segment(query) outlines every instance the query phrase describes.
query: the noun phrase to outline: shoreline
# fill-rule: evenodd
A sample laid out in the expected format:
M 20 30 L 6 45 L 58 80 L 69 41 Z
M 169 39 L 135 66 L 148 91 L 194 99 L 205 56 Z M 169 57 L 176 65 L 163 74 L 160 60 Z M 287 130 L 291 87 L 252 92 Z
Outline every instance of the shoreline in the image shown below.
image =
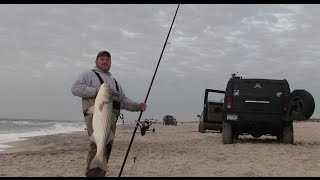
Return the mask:
M 50 139 L 55 136 L 63 136 L 68 134 L 73 135 L 73 134 L 78 135 L 84 132 L 85 131 L 73 131 L 71 132 L 66 132 L 54 134 L 44 135 L 38 135 L 26 137 L 23 137 L 23 139 L 12 141 L 4 143 L 1 143 L 1 145 L 8 146 L 0 149 L 0 154 L 2 153 L 6 153 L 17 152 L 17 149 L 20 149 L 21 151 L 25 150 L 22 148 L 26 148 L 27 144 L 30 144 L 28 143 L 37 139 L 46 139 L 50 138 Z
M 83 131 L 86 132 L 85 127 L 84 121 L 83 123 L 84 127 L 83 130 L 75 130 L 63 132 L 59 132 L 55 133 L 56 132 L 51 132 L 46 134 L 42 134 L 38 135 L 38 134 L 33 135 L 29 135 L 29 133 L 32 134 L 32 132 L 26 132 L 27 136 L 21 136 L 15 137 L 15 139 L 14 140 L 10 140 L 6 142 L 1 142 L 0 145 L 0 152 L 2 152 L 6 151 L 7 148 L 11 148 L 12 147 L 11 144 L 17 144 L 17 142 L 24 141 L 34 137 L 45 136 L 55 135 L 60 134 L 67 134 L 81 132 Z M 128 126 L 132 127 L 133 130 L 135 126 L 135 122 L 126 123 L 122 124 L 122 122 L 118 122 L 117 124 L 117 128 L 119 125 L 119 127 L 124 126 Z M 199 121 L 189 121 L 185 122 L 180 122 L 177 124 L 190 123 L 196 123 Z M 161 122 L 157 121 L 159 122 L 154 122 L 154 124 L 162 124 L 162 122 Z M 79 122 L 81 122 L 80 120 Z
M 79 136 L 83 134 L 87 135 L 87 131 L 84 129 L 85 130 L 81 130 L 66 132 L 61 132 L 50 134 L 42 135 L 38 135 L 23 137 L 18 137 L 22 139 L 10 141 L 9 142 L 1 143 L 1 145 L 7 146 L 9 147 L 0 148 L 0 155 L 2 152 L 5 153 L 15 151 L 15 149 L 21 149 L 27 145 L 24 144 L 29 144 L 29 142 L 31 142 L 35 140 L 44 139 L 48 139 L 56 138 L 56 136 L 69 136 L 67 135 L 74 136 Z M 129 124 L 117 124 L 117 128 L 124 129 L 130 128 L 134 129 L 135 124 L 131 124 L 127 123 Z

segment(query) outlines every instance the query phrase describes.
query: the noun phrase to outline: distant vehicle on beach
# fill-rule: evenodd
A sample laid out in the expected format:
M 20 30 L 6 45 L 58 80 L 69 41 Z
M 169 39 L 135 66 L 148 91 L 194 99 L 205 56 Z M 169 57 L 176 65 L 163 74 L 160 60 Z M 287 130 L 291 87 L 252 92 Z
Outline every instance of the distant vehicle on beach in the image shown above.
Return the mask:
M 165 115 L 163 118 L 163 125 L 173 125 L 177 126 L 177 122 L 176 118 L 171 115 Z

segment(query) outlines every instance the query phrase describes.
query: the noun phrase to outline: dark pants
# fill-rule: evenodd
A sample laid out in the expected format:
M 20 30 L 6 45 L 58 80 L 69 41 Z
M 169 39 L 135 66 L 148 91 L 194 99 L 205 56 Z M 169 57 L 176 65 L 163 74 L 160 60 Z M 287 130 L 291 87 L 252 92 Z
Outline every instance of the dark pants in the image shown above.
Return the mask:
M 90 146 L 88 151 L 87 162 L 86 173 L 84 174 L 88 177 L 103 177 L 106 175 L 106 171 L 97 167 L 97 168 L 90 169 L 90 166 L 91 162 L 95 156 L 97 151 L 96 143 L 92 142 L 91 141 Z M 87 127 L 87 131 L 89 136 L 90 137 L 93 132 L 92 125 L 92 121 L 93 115 L 89 115 L 85 117 L 85 122 Z M 112 139 L 106 146 L 105 155 L 108 163 L 108 161 L 111 153 L 113 141 Z M 116 127 L 116 123 L 113 123 L 111 130 L 115 133 Z

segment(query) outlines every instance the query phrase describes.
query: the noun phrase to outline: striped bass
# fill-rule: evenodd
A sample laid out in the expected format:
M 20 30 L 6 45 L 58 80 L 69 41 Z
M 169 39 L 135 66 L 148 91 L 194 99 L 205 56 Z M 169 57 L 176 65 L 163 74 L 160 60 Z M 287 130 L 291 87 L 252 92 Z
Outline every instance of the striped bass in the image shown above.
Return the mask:
M 106 149 L 106 145 L 112 140 L 114 139 L 115 135 L 111 129 L 113 122 L 112 118 L 113 114 L 113 108 L 112 91 L 109 85 L 103 83 L 100 87 L 93 106 L 89 108 L 88 113 L 91 114 L 93 113 L 93 117 L 92 122 L 93 132 L 89 139 L 95 143 L 97 147 L 97 151 L 95 156 L 91 162 L 90 169 L 98 167 L 106 171 L 107 171 L 107 161 L 105 153 Z

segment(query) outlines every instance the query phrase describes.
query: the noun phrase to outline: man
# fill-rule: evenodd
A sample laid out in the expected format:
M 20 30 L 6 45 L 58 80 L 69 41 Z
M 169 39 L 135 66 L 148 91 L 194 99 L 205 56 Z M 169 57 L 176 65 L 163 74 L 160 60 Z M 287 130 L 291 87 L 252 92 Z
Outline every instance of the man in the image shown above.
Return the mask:
M 73 85 L 71 89 L 73 95 L 78 96 L 82 98 L 82 107 L 84 116 L 84 120 L 87 128 L 88 135 L 90 136 L 93 132 L 92 124 L 93 114 L 87 114 L 87 110 L 94 105 L 95 98 L 98 92 L 100 87 L 103 82 L 109 84 L 112 90 L 113 104 L 113 117 L 112 115 L 113 124 L 111 129 L 115 134 L 116 128 L 116 123 L 121 109 L 123 109 L 134 112 L 135 111 L 146 111 L 146 103 L 142 102 L 138 103 L 133 101 L 125 96 L 120 84 L 114 79 L 109 71 L 111 64 L 111 54 L 107 51 L 102 51 L 97 54 L 95 63 L 97 63 L 95 67 L 80 74 L 80 75 Z M 97 150 L 95 142 L 91 142 L 87 158 L 87 166 L 85 175 L 88 177 L 97 176 L 102 177 L 106 175 L 106 173 L 103 169 L 97 168 L 90 169 L 90 164 L 95 155 Z M 108 161 L 110 156 L 113 140 L 107 144 L 106 149 L 105 155 Z

